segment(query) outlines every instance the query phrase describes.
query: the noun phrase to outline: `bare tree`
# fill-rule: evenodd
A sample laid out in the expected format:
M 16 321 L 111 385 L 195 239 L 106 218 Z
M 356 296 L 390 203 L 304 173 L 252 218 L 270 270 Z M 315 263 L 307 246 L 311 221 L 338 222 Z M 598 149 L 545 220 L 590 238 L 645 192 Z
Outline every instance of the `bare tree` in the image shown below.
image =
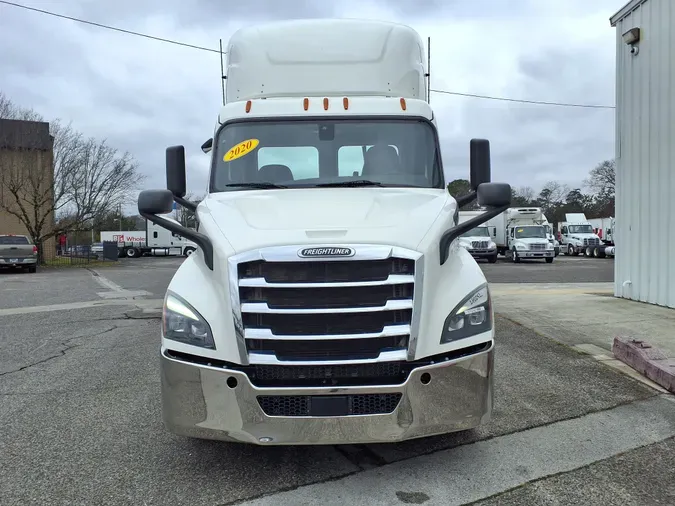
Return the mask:
M 132 192 L 142 181 L 137 165 L 129 153 L 119 154 L 117 150 L 107 145 L 105 141 L 98 141 L 92 138 L 85 139 L 69 125 L 64 126 L 58 120 L 51 123 L 50 128 L 54 141 L 52 171 L 29 170 L 16 164 L 11 167 L 2 167 L 2 184 L 8 197 L 0 203 L 0 208 L 17 218 L 24 226 L 39 249 L 40 255 L 44 259 L 43 245 L 46 240 L 65 232 L 89 229 L 94 220 L 129 199 Z M 0 114 L 12 115 L 12 119 L 35 118 L 42 120 L 37 113 L 17 107 L 3 95 L 0 95 Z
M 30 121 L 43 121 L 42 116 L 32 109 L 19 107 L 15 104 L 0 90 L 0 119 L 12 119 Z
M 608 196 L 613 199 L 615 194 L 615 159 L 603 161 L 590 171 L 588 178 L 584 182 L 585 186 L 591 189 L 595 194 Z

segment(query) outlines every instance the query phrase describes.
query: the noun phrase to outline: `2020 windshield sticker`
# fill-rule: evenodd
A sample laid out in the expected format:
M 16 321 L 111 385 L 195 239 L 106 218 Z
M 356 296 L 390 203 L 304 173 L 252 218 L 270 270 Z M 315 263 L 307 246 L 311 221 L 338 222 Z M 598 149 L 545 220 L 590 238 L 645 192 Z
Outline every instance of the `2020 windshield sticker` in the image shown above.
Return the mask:
M 259 144 L 259 139 L 249 139 L 239 143 L 231 148 L 223 157 L 224 162 L 229 162 L 242 157 L 254 151 Z

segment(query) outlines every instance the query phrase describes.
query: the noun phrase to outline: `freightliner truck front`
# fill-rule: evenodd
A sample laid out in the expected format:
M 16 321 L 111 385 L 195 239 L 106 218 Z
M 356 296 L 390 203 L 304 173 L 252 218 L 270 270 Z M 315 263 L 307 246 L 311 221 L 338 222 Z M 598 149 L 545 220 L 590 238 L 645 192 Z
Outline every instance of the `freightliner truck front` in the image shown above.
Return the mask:
M 309 20 L 281 22 L 238 30 L 227 43 L 225 104 L 220 110 L 213 137 L 203 147 L 212 154 L 207 196 L 197 205 L 186 200 L 185 155 L 182 145 L 166 149 L 167 190 L 143 190 L 137 202 L 142 216 L 196 243 L 199 248 L 183 262 L 168 286 L 163 309 L 160 356 L 163 419 L 168 430 L 184 436 L 268 445 L 392 442 L 475 428 L 490 417 L 493 403 L 494 319 L 490 293 L 484 274 L 457 238 L 510 206 L 510 185 L 490 182 L 489 143 L 476 138 L 469 143 L 472 193 L 459 201 L 461 206 L 475 199 L 488 211 L 458 225 L 458 202 L 447 192 L 435 115 L 428 102 L 424 46 L 417 32 L 403 25 L 360 20 Z M 197 232 L 161 218 L 175 202 L 197 211 Z

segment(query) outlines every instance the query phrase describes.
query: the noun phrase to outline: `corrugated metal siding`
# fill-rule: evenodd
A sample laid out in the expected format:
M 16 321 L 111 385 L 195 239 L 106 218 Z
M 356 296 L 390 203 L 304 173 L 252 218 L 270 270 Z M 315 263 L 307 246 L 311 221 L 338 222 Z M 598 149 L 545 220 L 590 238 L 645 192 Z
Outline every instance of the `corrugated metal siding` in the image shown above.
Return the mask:
M 616 24 L 617 46 L 617 70 L 616 155 L 617 159 L 616 204 L 617 253 L 615 263 L 615 295 L 664 306 L 675 307 L 675 178 L 675 33 L 675 0 L 647 0 Z M 622 33 L 634 27 L 642 28 L 638 55 L 630 55 L 630 48 L 622 41 Z

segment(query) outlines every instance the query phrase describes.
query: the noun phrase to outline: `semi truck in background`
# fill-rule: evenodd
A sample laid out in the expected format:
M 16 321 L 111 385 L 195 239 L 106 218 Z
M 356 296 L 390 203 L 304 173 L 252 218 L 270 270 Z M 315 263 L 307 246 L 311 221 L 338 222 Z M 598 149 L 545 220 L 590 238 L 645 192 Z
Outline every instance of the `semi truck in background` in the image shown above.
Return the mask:
M 558 224 L 559 228 L 560 241 L 562 250 L 566 255 L 573 256 L 577 256 L 581 254 L 588 257 L 593 256 L 593 250 L 602 245 L 600 238 L 595 234 L 593 226 L 586 217 L 584 213 L 565 213 L 565 221 Z
M 611 217 L 606 218 L 593 218 L 588 220 L 592 227 L 594 232 L 599 238 L 601 243 L 607 246 L 614 246 L 615 218 Z
M 504 211 L 511 203 L 510 185 L 490 182 L 489 141 L 475 138 L 469 142 L 471 194 L 456 200 L 448 193 L 441 160 L 437 118 L 428 102 L 424 47 L 418 33 L 402 24 L 349 19 L 284 21 L 237 30 L 227 45 L 225 104 L 218 114 L 213 136 L 201 148 L 212 156 L 208 193 L 198 205 L 186 200 L 185 153 L 183 145 L 166 148 L 167 189 L 145 190 L 137 198 L 141 216 L 196 243 L 199 249 L 182 263 L 167 288 L 163 310 L 160 357 L 162 412 L 165 426 L 174 433 L 192 437 L 270 445 L 392 442 L 471 429 L 487 421 L 492 413 L 495 328 L 491 292 L 479 265 L 459 243 L 459 237 Z M 162 217 L 176 202 L 195 211 L 199 226 L 195 232 Z M 459 207 L 475 200 L 487 211 L 460 224 Z
M 600 246 L 592 246 L 590 252 L 585 256 L 591 256 L 595 258 L 603 258 L 608 257 L 613 258 L 615 255 L 615 217 L 609 217 L 607 218 L 594 218 L 587 220 L 593 228 L 594 232 L 600 239 Z
M 471 255 L 475 259 L 485 259 L 490 263 L 496 263 L 498 258 L 497 244 L 492 240 L 492 235 L 487 223 L 473 228 L 462 234 L 458 239 L 460 246 L 465 248 Z M 463 223 L 482 214 L 486 211 L 459 211 L 459 223 Z
M 120 257 L 136 258 L 145 255 L 160 255 L 164 256 L 175 255 L 189 256 L 196 250 L 197 244 L 182 237 L 162 226 L 146 220 L 146 231 L 100 231 L 100 242 L 117 242 Z M 168 222 L 178 224 L 176 220 L 168 216 L 161 217 Z
M 543 259 L 548 263 L 552 263 L 555 257 L 555 245 L 550 236 L 551 232 L 550 226 L 541 208 L 510 208 L 489 220 L 487 224 L 493 234 L 499 253 L 509 257 L 513 262 L 518 263 L 522 260 Z

